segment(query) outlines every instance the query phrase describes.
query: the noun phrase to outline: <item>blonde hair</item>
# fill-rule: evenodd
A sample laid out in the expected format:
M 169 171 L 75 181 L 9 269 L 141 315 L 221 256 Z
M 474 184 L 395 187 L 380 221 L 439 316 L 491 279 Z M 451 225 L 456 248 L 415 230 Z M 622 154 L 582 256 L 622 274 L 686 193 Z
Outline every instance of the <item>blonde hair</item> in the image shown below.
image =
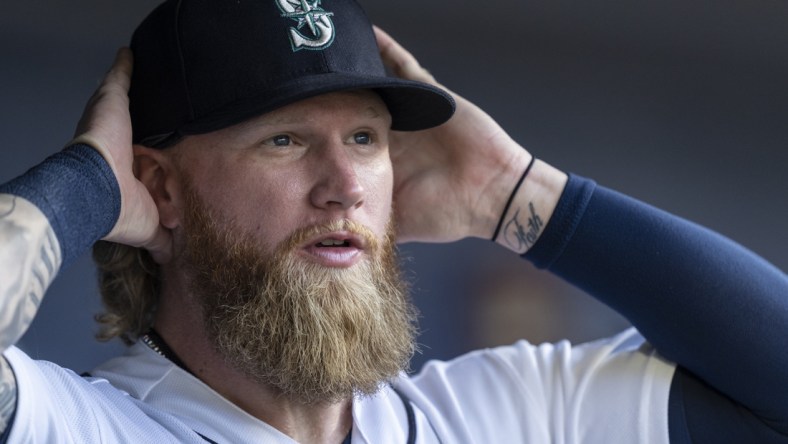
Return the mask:
M 106 341 L 118 337 L 129 346 L 150 329 L 153 323 L 153 317 L 158 299 L 160 284 L 160 270 L 147 251 L 143 249 L 105 241 L 100 241 L 93 246 L 93 257 L 98 269 L 98 281 L 105 312 L 96 315 L 95 319 L 100 325 L 96 336 L 99 341 Z

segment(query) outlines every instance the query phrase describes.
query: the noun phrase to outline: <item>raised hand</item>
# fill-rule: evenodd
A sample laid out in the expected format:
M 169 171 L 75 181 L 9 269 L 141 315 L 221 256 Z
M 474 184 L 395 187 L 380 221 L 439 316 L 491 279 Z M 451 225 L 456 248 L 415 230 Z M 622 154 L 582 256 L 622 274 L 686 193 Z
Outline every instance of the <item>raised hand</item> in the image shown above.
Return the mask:
M 452 93 L 457 105 L 457 112 L 448 122 L 438 127 L 419 132 L 391 132 L 391 155 L 394 166 L 394 195 L 399 241 L 449 242 L 472 236 L 490 239 L 508 197 L 532 156 L 519 145 L 488 115 L 476 106 L 458 95 Z M 422 67 L 412 55 L 382 30 L 374 28 L 384 63 L 399 77 L 428 83 L 441 87 L 427 70 Z
M 170 239 L 169 233 L 160 226 L 158 210 L 145 186 L 135 178 L 133 167 L 132 131 L 129 110 L 128 90 L 130 85 L 133 62 L 132 53 L 128 48 L 121 48 L 117 54 L 115 61 L 99 87 L 88 102 L 76 129 L 74 143 L 85 143 L 100 152 L 112 169 L 118 181 L 122 199 L 120 215 L 114 227 L 104 239 L 110 241 L 148 249 L 156 260 L 163 261 L 168 259 Z

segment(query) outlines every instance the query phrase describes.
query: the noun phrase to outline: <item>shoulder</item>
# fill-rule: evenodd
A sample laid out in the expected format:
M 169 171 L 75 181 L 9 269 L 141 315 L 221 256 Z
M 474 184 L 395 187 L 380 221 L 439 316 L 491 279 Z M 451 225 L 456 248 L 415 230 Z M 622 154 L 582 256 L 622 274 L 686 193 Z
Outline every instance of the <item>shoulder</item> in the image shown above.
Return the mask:
M 490 378 L 502 383 L 508 382 L 518 385 L 537 382 L 542 391 L 546 382 L 571 379 L 576 380 L 595 377 L 599 373 L 622 367 L 636 367 L 643 374 L 671 378 L 675 365 L 661 357 L 645 340 L 636 329 L 630 328 L 614 336 L 576 345 L 565 340 L 554 343 L 533 344 L 523 339 L 510 345 L 473 351 L 449 361 L 431 361 L 417 374 L 411 378 L 416 385 L 434 385 L 437 380 L 450 384 L 455 380 L 467 381 L 467 377 Z
M 554 439 L 556 430 L 577 434 L 585 442 L 634 442 L 650 439 L 654 442 L 667 442 L 667 408 L 670 385 L 675 366 L 658 355 L 635 329 L 629 329 L 613 337 L 574 346 L 567 341 L 536 345 L 523 340 L 507 346 L 474 351 L 450 361 L 428 363 L 421 372 L 411 378 L 403 379 L 398 386 L 448 429 L 457 429 L 458 425 L 452 423 L 461 419 L 469 433 L 478 438 L 502 433 L 530 437 L 533 442 L 548 442 Z
M 62 442 L 66 443 L 101 442 L 109 436 L 120 442 L 193 442 L 194 433 L 174 418 L 150 408 L 112 385 L 105 379 L 92 377 L 84 378 L 69 370 L 50 362 L 33 360 L 15 346 L 3 353 L 17 377 L 18 395 L 16 413 L 9 437 L 9 442 Z

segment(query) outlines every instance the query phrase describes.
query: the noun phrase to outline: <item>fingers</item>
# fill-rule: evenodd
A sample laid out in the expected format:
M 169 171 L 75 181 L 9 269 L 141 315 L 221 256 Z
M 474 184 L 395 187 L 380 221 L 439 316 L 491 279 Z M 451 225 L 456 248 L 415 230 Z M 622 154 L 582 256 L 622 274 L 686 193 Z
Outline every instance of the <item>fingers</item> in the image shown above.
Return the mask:
M 110 69 L 105 76 L 101 86 L 119 86 L 124 92 L 128 92 L 130 86 L 133 67 L 133 58 L 131 50 L 125 47 L 123 47 L 118 50 L 114 61 Z
M 384 64 L 396 75 L 401 78 L 429 83 L 434 85 L 438 85 L 434 77 L 424 68 L 419 64 L 416 58 L 389 35 L 377 26 L 373 26 L 375 34 Z
M 100 86 L 89 102 L 93 105 L 107 96 L 116 97 L 124 107 L 128 107 L 128 92 L 130 87 L 133 64 L 133 60 L 131 50 L 127 48 L 120 48 L 110 69 L 106 74 Z
M 126 48 L 120 48 L 117 53 L 114 61 L 108 72 L 105 75 L 99 87 L 93 94 L 88 103 L 88 108 L 92 107 L 106 96 L 116 94 L 126 100 L 130 86 L 133 66 L 133 57 L 130 49 Z
M 100 85 L 89 99 L 82 116 L 76 128 L 74 137 L 78 139 L 97 126 L 97 122 L 103 121 L 108 113 L 113 114 L 120 112 L 127 114 L 128 106 L 128 91 L 130 86 L 133 62 L 131 50 L 127 48 L 122 48 L 117 52 L 114 62 L 104 77 Z

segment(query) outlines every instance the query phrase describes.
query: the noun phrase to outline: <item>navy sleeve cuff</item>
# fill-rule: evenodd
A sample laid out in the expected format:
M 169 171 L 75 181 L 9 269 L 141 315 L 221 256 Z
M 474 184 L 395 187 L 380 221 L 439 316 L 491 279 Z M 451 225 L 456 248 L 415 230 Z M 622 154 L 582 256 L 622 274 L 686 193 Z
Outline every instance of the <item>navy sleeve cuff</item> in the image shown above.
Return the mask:
M 36 205 L 47 217 L 59 241 L 63 258 L 63 268 L 91 247 L 93 243 L 106 235 L 114 226 L 120 213 L 121 199 L 119 187 L 110 166 L 96 150 L 86 145 L 74 145 L 48 158 L 24 174 L 7 183 L 0 185 L 0 193 L 10 194 L 22 197 Z
M 537 267 L 543 269 L 549 269 L 553 262 L 562 255 L 565 247 L 572 238 L 582 218 L 594 192 L 596 185 L 594 181 L 570 174 L 567 184 L 548 224 L 536 244 L 521 257 L 530 261 Z

